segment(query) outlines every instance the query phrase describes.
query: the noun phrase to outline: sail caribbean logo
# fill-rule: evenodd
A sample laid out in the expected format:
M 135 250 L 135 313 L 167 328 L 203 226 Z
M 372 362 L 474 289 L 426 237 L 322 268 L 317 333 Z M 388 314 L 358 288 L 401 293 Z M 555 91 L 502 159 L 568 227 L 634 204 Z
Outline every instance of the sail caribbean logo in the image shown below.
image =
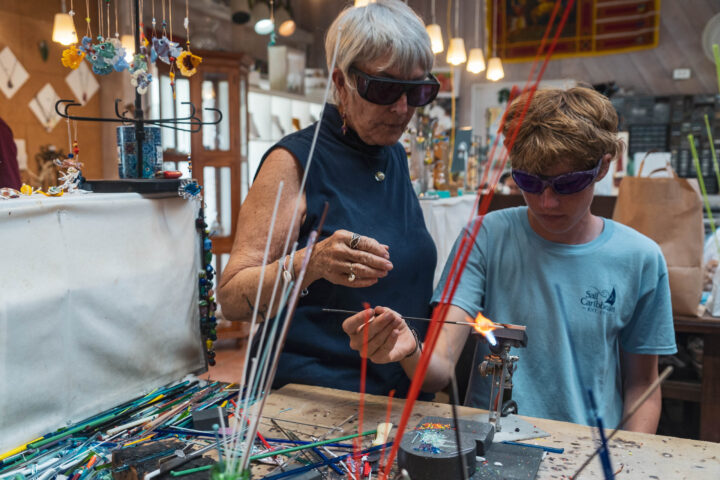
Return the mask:
M 611 291 L 604 289 L 600 289 L 595 287 L 591 287 L 586 291 L 584 296 L 579 301 L 588 312 L 602 312 L 615 313 L 616 293 L 614 286 Z

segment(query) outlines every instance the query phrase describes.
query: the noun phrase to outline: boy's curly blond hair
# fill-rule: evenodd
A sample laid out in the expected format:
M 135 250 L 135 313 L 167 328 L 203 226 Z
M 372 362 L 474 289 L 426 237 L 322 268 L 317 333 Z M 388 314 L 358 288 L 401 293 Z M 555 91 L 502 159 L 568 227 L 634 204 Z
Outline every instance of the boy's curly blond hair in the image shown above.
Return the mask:
M 614 157 L 620 151 L 621 143 L 617 136 L 618 116 L 609 99 L 596 91 L 586 87 L 575 87 L 567 90 L 553 89 L 539 90 L 535 92 L 519 130 L 510 154 L 510 160 L 513 168 L 536 174 L 542 174 L 549 168 L 558 164 L 566 165 L 575 171 L 589 170 L 595 167 L 602 156 L 609 153 Z M 525 92 L 511 103 L 502 132 L 507 146 L 519 121 L 528 98 L 529 92 Z

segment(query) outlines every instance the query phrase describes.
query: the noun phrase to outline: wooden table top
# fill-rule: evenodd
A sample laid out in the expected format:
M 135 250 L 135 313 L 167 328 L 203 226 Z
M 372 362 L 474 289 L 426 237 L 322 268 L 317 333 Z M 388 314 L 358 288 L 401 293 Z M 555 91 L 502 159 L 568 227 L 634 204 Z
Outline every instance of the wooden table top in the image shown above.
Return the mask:
M 667 479 L 720 480 L 720 444 L 707 442 L 631 432 L 619 432 L 610 442 L 613 466 L 616 471 L 622 469 L 617 479 Z M 261 433 L 279 436 L 277 431 L 273 431 L 269 418 L 289 421 L 279 423 L 306 440 L 311 436 L 320 437 L 358 411 L 359 394 L 350 392 L 319 387 L 291 384 L 273 392 L 267 400 L 260 429 Z M 595 449 L 591 428 L 571 423 L 526 417 L 521 417 L 547 432 L 551 436 L 523 442 L 565 449 L 563 454 L 548 454 L 542 462 L 537 479 L 568 479 Z M 365 395 L 363 431 L 372 430 L 386 418 L 388 397 Z M 452 417 L 450 404 L 417 401 L 407 427 L 413 427 L 422 417 L 430 415 Z M 603 479 L 602 470 L 598 460 L 594 459 L 579 477 Z M 353 420 L 326 437 L 332 438 L 358 432 L 357 420 Z M 404 403 L 404 399 L 393 399 L 391 418 L 393 425 L 398 425 Z M 475 415 L 486 411 L 465 407 L 458 407 L 458 416 Z M 393 427 L 392 438 L 396 431 Z

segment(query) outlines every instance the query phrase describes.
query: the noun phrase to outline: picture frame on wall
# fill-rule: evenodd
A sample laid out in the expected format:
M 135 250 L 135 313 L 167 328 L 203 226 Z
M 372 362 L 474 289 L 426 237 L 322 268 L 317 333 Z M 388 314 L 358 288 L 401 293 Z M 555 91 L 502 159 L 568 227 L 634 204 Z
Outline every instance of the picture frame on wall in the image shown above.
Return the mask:
M 453 90 L 453 80 L 454 82 L 456 99 L 459 97 L 460 87 L 460 81 L 462 69 L 456 67 L 452 73 L 452 67 L 439 67 L 432 70 L 432 73 L 440 83 L 440 89 L 437 98 L 451 98 Z
M 566 23 L 558 38 L 553 55 L 553 59 L 624 53 L 658 47 L 660 28 L 660 0 L 651 0 L 616 2 L 601 2 L 594 0 L 577 0 L 571 3 L 567 0 L 562 0 L 557 16 L 565 14 L 565 9 L 569 6 Z M 503 1 L 493 0 L 487 3 L 486 14 L 487 37 L 496 39 L 496 52 L 503 62 L 520 62 L 533 60 L 542 41 L 548 26 L 553 23 L 554 0 L 519 0 Z

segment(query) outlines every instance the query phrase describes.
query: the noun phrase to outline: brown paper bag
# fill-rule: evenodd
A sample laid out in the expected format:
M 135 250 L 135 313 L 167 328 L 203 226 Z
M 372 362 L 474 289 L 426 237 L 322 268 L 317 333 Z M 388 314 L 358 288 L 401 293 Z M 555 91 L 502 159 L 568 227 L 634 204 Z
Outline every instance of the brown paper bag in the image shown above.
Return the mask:
M 631 227 L 652 239 L 660 245 L 668 266 L 673 311 L 675 314 L 696 316 L 702 292 L 703 271 L 702 267 L 704 236 L 702 202 L 696 179 L 679 178 L 669 165 L 665 168 L 651 172 L 650 177 L 624 177 L 621 182 L 613 215 L 614 220 Z M 654 173 L 667 170 L 669 174 L 667 178 L 650 178 Z M 637 175 L 642 171 L 642 162 Z

